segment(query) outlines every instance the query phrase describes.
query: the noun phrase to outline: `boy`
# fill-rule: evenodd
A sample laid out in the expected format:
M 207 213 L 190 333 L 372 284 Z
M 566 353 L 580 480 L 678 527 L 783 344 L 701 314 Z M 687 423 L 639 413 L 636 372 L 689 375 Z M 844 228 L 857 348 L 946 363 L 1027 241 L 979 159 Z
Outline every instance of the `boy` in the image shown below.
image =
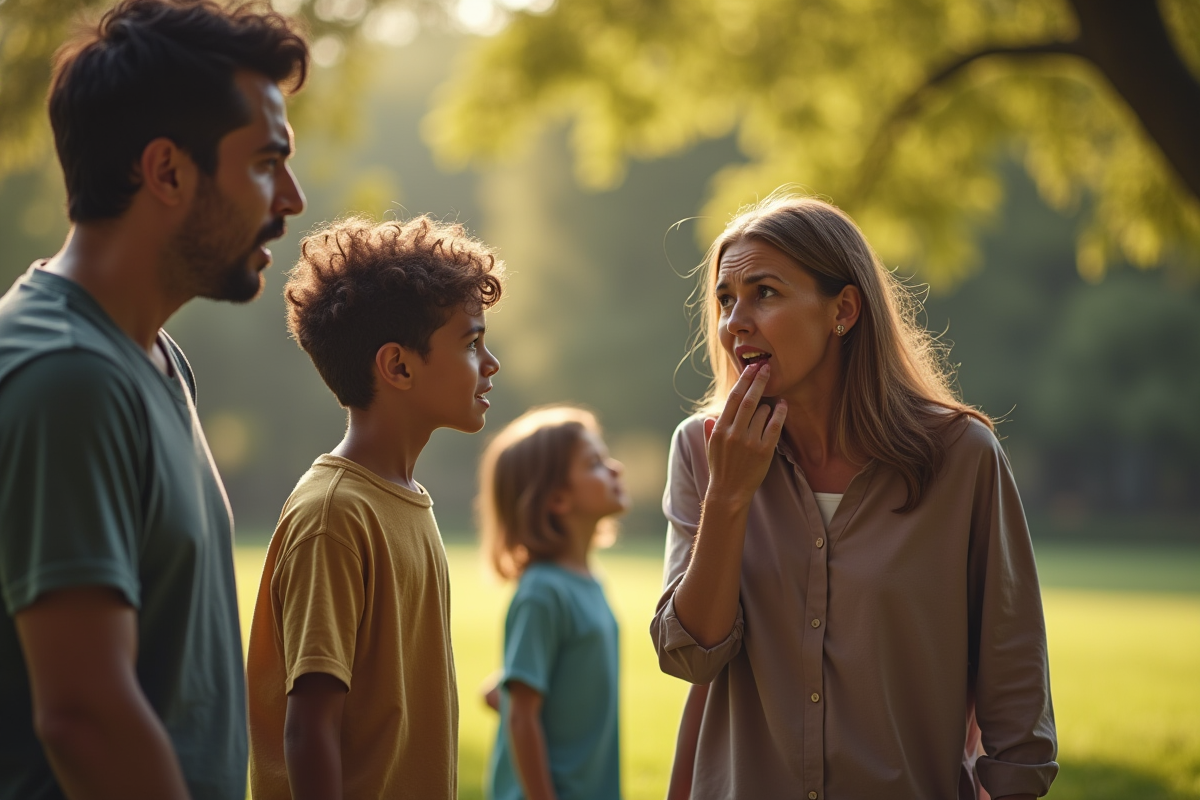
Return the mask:
M 433 431 L 443 426 L 471 433 L 482 429 L 497 360 L 484 348 L 484 310 L 500 299 L 502 266 L 487 247 L 467 237 L 461 228 L 421 217 L 406 223 L 345 219 L 307 237 L 286 288 L 289 328 L 349 416 L 348 431 L 339 446 L 316 460 L 288 498 L 269 548 L 253 618 L 248 659 L 252 792 L 255 800 L 407 797 L 450 800 L 457 795 L 457 693 L 451 645 L 447 562 L 428 494 L 413 478 L 414 464 Z

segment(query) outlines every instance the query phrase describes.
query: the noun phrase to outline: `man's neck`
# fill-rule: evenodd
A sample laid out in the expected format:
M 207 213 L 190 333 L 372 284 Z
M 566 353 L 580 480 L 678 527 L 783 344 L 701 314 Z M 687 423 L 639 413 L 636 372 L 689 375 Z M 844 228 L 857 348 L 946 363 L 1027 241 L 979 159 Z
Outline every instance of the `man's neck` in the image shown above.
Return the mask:
M 162 284 L 161 249 L 153 236 L 131 237 L 127 224 L 117 221 L 74 225 L 63 248 L 43 266 L 47 271 L 75 282 L 88 292 L 120 329 L 138 344 L 156 364 L 164 360 L 156 344 L 159 330 L 176 310 L 189 298 L 171 297 Z
M 410 490 L 419 490 L 414 475 L 416 462 L 433 431 L 404 423 L 411 420 L 411 416 L 395 409 L 386 408 L 382 398 L 377 396 L 369 409 L 350 408 L 349 423 L 345 437 L 330 453 L 351 460 L 382 478 Z

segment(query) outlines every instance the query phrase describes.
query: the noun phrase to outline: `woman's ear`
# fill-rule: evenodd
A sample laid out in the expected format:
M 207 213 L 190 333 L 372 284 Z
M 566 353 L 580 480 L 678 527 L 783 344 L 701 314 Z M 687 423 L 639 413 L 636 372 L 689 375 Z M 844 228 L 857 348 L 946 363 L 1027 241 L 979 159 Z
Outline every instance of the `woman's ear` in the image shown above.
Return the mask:
M 421 359 L 418 354 L 396 343 L 387 343 L 380 347 L 376 354 L 374 365 L 377 381 L 401 390 L 406 390 L 411 388 L 413 384 L 413 367 L 415 359 Z
M 856 324 L 861 312 L 862 302 L 862 296 L 859 287 L 847 284 L 835 299 L 835 324 L 843 329 L 839 335 L 850 330 Z

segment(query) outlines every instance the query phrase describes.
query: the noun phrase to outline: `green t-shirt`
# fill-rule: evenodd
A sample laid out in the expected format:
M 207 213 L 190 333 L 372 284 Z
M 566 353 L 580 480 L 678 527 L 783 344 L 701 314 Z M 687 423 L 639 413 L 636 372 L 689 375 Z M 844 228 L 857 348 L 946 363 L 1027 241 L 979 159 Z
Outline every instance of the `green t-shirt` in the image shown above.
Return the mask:
M 618 627 L 599 582 L 546 561 L 529 564 L 521 577 L 506 617 L 499 728 L 490 763 L 487 795 L 494 800 L 522 800 L 525 796 L 513 759 L 509 728 L 510 700 L 507 686 L 510 681 L 522 682 L 542 694 L 541 716 L 552 780 L 558 800 L 620 800 L 618 689 Z
M 29 683 L 12 616 L 47 592 L 68 587 L 107 586 L 117 590 L 138 612 L 137 674 L 143 691 L 171 738 L 193 800 L 244 800 L 246 788 L 247 752 L 244 675 L 232 556 L 232 523 L 229 506 L 196 415 L 194 378 L 181 351 L 163 332 L 159 339 L 170 358 L 172 376 L 163 375 L 81 286 L 33 267 L 0 300 L 0 520 L 0 595 L 5 613 L 0 616 L 0 800 L 39 800 L 63 797 L 33 730 Z

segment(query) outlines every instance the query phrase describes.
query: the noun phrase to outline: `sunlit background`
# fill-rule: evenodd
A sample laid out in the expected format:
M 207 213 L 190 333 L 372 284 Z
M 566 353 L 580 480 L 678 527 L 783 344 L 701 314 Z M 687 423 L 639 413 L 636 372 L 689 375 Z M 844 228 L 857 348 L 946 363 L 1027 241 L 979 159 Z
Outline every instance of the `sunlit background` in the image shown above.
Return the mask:
M 345 416 L 285 331 L 281 287 L 305 229 L 349 212 L 402 218 L 424 212 L 460 222 L 498 249 L 510 272 L 504 299 L 489 317 L 491 347 L 502 362 L 484 434 L 437 433 L 418 465 L 418 478 L 430 489 L 454 567 L 454 632 L 463 700 L 461 796 L 477 798 L 495 723 L 473 694 L 497 664 L 506 589 L 481 579 L 473 544 L 474 462 L 488 434 L 533 404 L 572 400 L 597 410 L 636 500 L 619 545 L 601 563 L 623 630 L 624 769 L 627 798 L 662 797 L 684 686 L 657 673 L 646 629 L 658 591 L 664 523 L 659 510 L 670 433 L 704 390 L 703 363 L 688 358 L 690 271 L 733 210 L 788 182 L 851 210 L 887 262 L 926 296 L 925 319 L 952 347 L 962 396 L 996 417 L 1025 501 L 1046 596 L 1062 767 L 1052 798 L 1200 798 L 1200 204 L 1196 176 L 1185 176 L 1098 66 L 1044 44 L 1075 41 L 1080 25 L 1066 0 L 837 0 L 456 0 L 279 0 L 277 10 L 302 17 L 312 32 L 314 72 L 290 109 L 299 144 L 294 164 L 310 204 L 275 250 L 264 296 L 247 308 L 194 301 L 167 325 L 192 360 L 199 382 L 199 408 L 237 517 L 240 580 L 249 598 L 277 513 L 298 476 L 341 437 Z M 94 0 L 0 0 L 0 280 L 7 286 L 35 259 L 53 254 L 66 232 L 61 184 L 42 107 L 50 53 L 72 12 L 107 6 Z M 1200 3 L 1161 0 L 1156 7 L 1193 87 L 1200 72 Z M 1007 53 L 965 60 L 986 47 Z M 920 87 L 960 59 L 962 67 Z

